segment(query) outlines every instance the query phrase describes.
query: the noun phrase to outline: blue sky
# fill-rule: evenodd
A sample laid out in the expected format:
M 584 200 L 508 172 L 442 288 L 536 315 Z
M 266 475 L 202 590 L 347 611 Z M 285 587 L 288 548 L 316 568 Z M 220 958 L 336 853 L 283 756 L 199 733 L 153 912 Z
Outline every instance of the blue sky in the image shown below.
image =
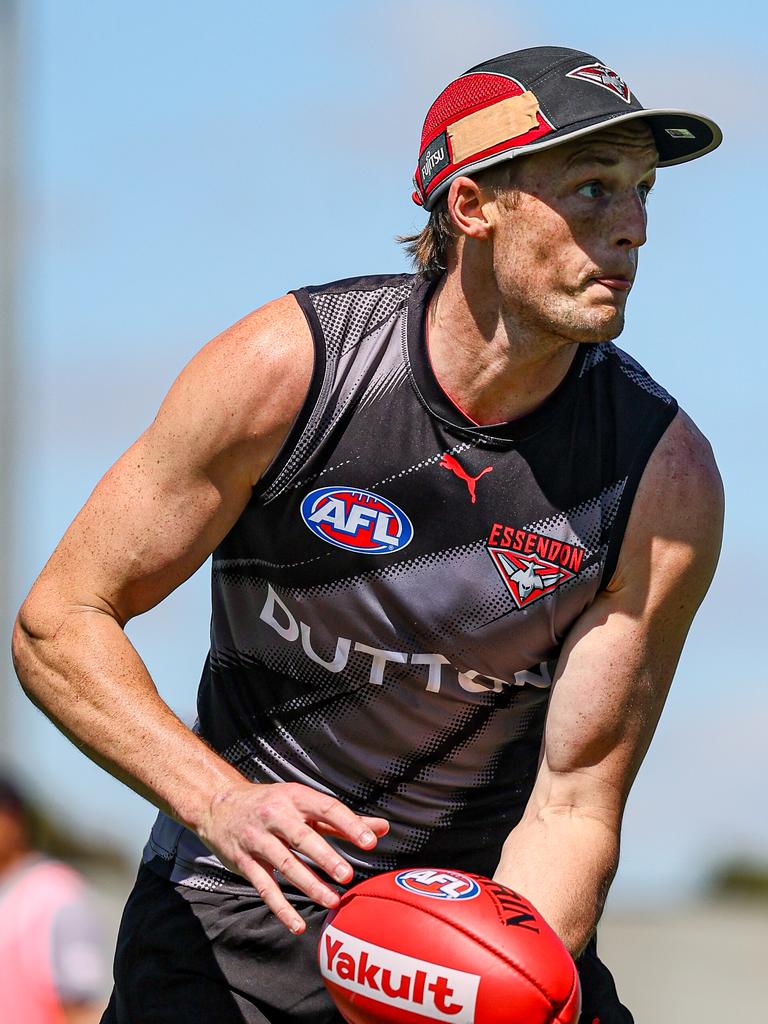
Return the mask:
M 738 850 L 768 853 L 763 787 L 768 766 L 766 670 L 757 646 L 766 610 L 768 563 L 762 519 L 768 496 L 761 454 L 766 367 L 760 281 L 766 223 L 763 185 L 767 150 L 763 122 L 765 13 L 740 5 L 644 3 L 640 8 L 550 5 L 545 14 L 520 4 L 444 2 L 435 15 L 425 5 L 360 3 L 134 2 L 27 0 L 23 5 L 22 166 L 16 515 L 11 587 L 19 600 L 99 476 L 146 426 L 173 377 L 201 343 L 249 310 L 297 285 L 407 267 L 392 236 L 421 226 L 423 214 L 409 201 L 422 115 L 446 82 L 481 59 L 524 46 L 552 43 L 587 49 L 616 69 L 648 106 L 679 106 L 708 113 L 722 124 L 726 143 L 703 161 L 662 171 L 650 205 L 650 233 L 622 342 L 674 394 L 714 443 L 728 494 L 727 529 L 720 571 L 692 632 L 661 727 L 629 802 L 617 896 L 687 890 L 719 855 Z M 154 813 L 143 802 L 89 763 L 14 690 L 11 758 L 36 790 L 87 831 L 113 835 L 137 852 Z M 169 704 L 189 719 L 208 637 L 206 568 L 158 609 L 128 628 Z

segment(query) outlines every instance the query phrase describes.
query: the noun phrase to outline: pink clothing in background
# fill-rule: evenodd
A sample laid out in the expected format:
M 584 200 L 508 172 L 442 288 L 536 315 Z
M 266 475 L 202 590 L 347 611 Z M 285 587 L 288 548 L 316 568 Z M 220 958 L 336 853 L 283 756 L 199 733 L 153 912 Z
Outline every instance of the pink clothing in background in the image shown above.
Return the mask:
M 65 1019 L 61 1009 L 62 1002 L 92 999 L 99 988 L 101 966 L 99 952 L 86 940 L 75 938 L 71 941 L 58 937 L 57 922 L 61 917 L 87 904 L 86 888 L 79 875 L 69 867 L 59 862 L 34 857 L 28 859 L 0 880 L 0 1021 L 4 1024 L 64 1024 Z

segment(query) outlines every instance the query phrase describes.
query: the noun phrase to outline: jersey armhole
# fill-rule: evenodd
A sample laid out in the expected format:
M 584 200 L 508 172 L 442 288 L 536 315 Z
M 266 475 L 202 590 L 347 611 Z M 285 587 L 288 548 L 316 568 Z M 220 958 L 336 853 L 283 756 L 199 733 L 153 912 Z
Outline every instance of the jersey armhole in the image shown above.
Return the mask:
M 323 332 L 313 304 L 306 289 L 290 290 L 288 294 L 293 295 L 305 316 L 312 336 L 314 353 L 314 361 L 310 385 L 306 396 L 281 446 L 253 488 L 252 499 L 259 497 L 273 484 L 287 464 L 307 425 L 321 393 L 326 369 L 326 356 Z
M 679 406 L 676 400 L 672 399 L 659 420 L 652 421 L 652 428 L 646 432 L 639 443 L 628 473 L 611 533 L 606 558 L 597 592 L 604 591 L 611 581 L 616 569 L 628 522 L 642 475 L 654 450 L 677 414 Z

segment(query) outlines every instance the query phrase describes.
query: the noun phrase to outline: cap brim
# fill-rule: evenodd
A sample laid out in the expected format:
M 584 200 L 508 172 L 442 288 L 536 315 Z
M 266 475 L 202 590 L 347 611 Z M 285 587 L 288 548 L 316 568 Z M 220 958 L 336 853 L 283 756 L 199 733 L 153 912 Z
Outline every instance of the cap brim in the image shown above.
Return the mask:
M 424 208 L 429 212 L 457 175 L 468 175 L 514 158 L 545 150 L 583 136 L 595 133 L 615 124 L 640 119 L 648 120 L 659 154 L 658 167 L 672 166 L 690 161 L 705 155 L 719 146 L 722 141 L 722 132 L 715 122 L 701 114 L 675 109 L 643 109 L 614 115 L 602 115 L 589 121 L 579 122 L 553 132 L 539 141 L 517 148 L 511 148 L 465 165 L 438 185 L 425 201 Z M 669 134 L 670 131 L 683 132 L 682 136 Z

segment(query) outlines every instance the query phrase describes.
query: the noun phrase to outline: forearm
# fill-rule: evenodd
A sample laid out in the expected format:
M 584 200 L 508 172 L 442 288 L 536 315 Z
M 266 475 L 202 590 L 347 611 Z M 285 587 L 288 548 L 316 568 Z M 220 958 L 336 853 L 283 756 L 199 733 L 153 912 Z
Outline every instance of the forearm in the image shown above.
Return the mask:
M 243 875 L 284 925 L 294 932 L 304 931 L 305 921 L 279 889 L 275 869 L 290 883 L 327 908 L 338 906 L 338 895 L 305 861 L 312 863 L 336 882 L 350 882 L 354 869 L 325 838 L 329 834 L 370 851 L 389 826 L 382 818 L 359 816 L 329 794 L 298 783 L 252 784 L 190 731 L 161 700 L 145 667 L 111 611 L 50 596 L 52 589 L 38 583 L 20 612 L 14 633 L 14 660 L 21 683 L 29 696 L 76 745 L 101 766 L 183 824 L 193 829 L 227 869 Z
M 574 957 L 581 952 L 591 936 L 601 915 L 607 893 L 618 865 L 619 849 L 618 825 L 609 824 L 604 817 L 572 807 L 545 809 L 527 814 L 506 840 L 495 876 L 496 880 L 519 892 L 531 901 L 561 938 Z
M 200 740 L 162 701 L 141 659 L 113 615 L 94 609 L 73 608 L 56 614 L 23 608 L 14 632 L 14 661 L 21 684 L 32 701 L 90 758 L 175 819 L 197 830 L 202 823 L 216 794 L 243 777 Z

